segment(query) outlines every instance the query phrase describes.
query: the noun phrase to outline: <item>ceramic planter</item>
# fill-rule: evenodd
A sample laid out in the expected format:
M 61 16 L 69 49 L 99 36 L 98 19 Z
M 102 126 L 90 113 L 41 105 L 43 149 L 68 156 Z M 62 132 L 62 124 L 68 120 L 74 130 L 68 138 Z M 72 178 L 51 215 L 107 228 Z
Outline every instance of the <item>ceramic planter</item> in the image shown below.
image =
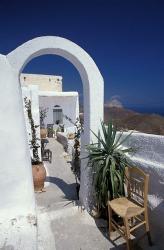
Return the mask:
M 44 163 L 38 163 L 40 164 L 32 165 L 32 172 L 33 176 L 34 188 L 35 192 L 43 191 L 44 187 L 44 183 L 46 178 L 46 170 L 43 164 Z

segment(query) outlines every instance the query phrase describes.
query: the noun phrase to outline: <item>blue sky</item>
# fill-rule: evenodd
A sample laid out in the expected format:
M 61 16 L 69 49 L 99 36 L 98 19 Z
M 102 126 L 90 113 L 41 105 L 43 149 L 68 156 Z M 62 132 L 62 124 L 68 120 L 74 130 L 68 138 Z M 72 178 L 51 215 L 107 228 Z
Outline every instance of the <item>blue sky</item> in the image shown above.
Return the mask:
M 20 1 L 0 0 L 0 54 L 6 54 L 24 42 L 37 36 L 50 35 L 54 35 L 64 37 L 71 40 L 79 45 L 87 51 L 95 61 L 101 72 L 104 78 L 105 84 L 105 102 L 108 102 L 112 96 L 117 95 L 125 107 L 150 107 L 155 108 L 164 107 L 164 13 L 164 1 L 154 0 L 92 0 L 94 1 L 80 0 L 51 0 L 36 0 Z M 25 72 L 63 75 L 64 81 L 64 90 L 78 90 L 82 97 L 82 84 L 79 74 L 73 66 L 63 58 L 56 56 L 50 56 L 46 55 L 35 59 L 29 63 L 25 69 Z

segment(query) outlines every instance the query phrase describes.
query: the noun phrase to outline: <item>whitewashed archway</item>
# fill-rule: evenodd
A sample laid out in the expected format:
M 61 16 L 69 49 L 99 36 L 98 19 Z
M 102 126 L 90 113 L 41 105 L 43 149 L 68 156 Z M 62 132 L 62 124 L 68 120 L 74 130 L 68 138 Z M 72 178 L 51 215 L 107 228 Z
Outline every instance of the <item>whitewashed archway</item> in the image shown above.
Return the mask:
M 100 124 L 100 120 L 103 119 L 103 98 L 104 94 L 103 83 L 103 79 L 96 65 L 90 56 L 80 47 L 74 43 L 64 38 L 49 36 L 44 37 L 39 37 L 29 41 L 17 48 L 6 56 L 0 54 L 0 89 L 1 111 L 0 118 L 2 122 L 1 124 L 0 139 L 1 137 L 4 143 L 0 146 L 3 152 L 6 147 L 8 148 L 8 157 L 9 161 L 3 159 L 1 173 L 8 175 L 8 183 L 2 180 L 2 175 L 0 175 L 1 190 L 4 189 L 7 184 L 11 185 L 15 185 L 13 189 L 9 191 L 5 189 L 6 201 L 5 209 L 9 209 L 9 205 L 15 209 L 13 214 L 19 214 L 19 209 L 23 213 L 33 213 L 35 205 L 32 185 L 31 166 L 27 143 L 26 136 L 25 126 L 19 79 L 20 73 L 29 61 L 38 56 L 48 54 L 54 54 L 63 57 L 71 62 L 77 69 L 81 77 L 83 85 L 84 107 L 84 135 L 82 139 L 82 146 L 95 140 L 90 130 L 97 132 Z M 83 162 L 82 166 L 80 198 L 85 207 L 88 207 L 89 182 L 88 171 L 84 166 L 86 162 Z M 0 199 L 0 207 L 4 206 L 4 200 Z

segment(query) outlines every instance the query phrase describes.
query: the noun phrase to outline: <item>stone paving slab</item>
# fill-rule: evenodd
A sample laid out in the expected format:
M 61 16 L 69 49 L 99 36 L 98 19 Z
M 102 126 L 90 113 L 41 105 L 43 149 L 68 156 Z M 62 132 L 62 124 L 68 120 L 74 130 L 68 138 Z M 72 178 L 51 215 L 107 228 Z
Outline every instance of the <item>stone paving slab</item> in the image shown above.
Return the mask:
M 59 250 L 67 249 L 68 250 L 102 250 L 111 249 L 112 245 L 107 238 L 104 238 L 104 236 L 98 228 L 96 227 L 95 222 L 88 214 L 87 212 L 82 212 L 76 208 L 76 213 L 70 216 L 64 216 L 57 218 L 53 220 L 51 226 L 55 233 L 56 245 L 56 249 Z
M 28 217 L 22 217 L 14 218 L 10 220 L 6 220 L 2 223 L 1 221 L 0 230 L 0 250 L 36 250 L 37 248 L 36 238 L 37 234 L 36 220 L 37 219 L 32 216 L 29 215 Z

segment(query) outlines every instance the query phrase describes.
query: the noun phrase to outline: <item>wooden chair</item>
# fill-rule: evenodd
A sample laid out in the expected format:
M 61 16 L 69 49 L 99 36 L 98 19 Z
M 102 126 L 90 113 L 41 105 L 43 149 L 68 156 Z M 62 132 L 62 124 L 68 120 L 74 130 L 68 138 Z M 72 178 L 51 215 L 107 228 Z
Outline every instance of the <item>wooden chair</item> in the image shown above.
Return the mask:
M 45 138 L 41 139 L 41 150 L 42 160 L 45 161 L 49 161 L 51 164 L 52 160 L 52 151 L 50 149 L 46 149 L 46 145 L 50 142 L 46 139 Z
M 126 167 L 125 174 L 125 181 L 127 189 L 127 197 L 118 198 L 108 202 L 109 222 L 109 237 L 113 229 L 117 230 L 122 237 L 126 240 L 128 250 L 131 250 L 132 248 L 131 232 L 144 224 L 148 238 L 149 244 L 152 245 L 151 236 L 150 236 L 148 216 L 147 202 L 149 175 L 144 173 L 142 170 L 136 167 Z M 112 217 L 114 211 L 117 220 Z

